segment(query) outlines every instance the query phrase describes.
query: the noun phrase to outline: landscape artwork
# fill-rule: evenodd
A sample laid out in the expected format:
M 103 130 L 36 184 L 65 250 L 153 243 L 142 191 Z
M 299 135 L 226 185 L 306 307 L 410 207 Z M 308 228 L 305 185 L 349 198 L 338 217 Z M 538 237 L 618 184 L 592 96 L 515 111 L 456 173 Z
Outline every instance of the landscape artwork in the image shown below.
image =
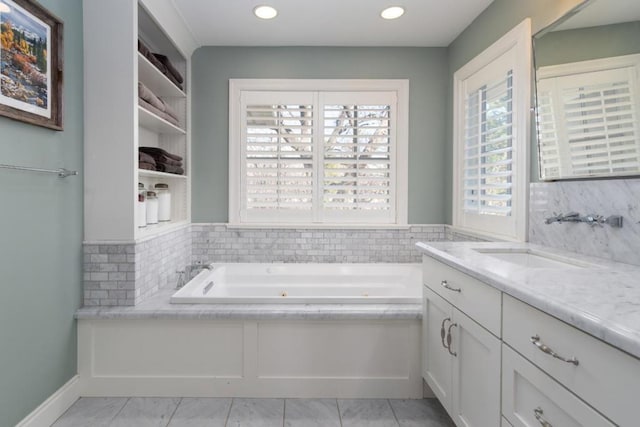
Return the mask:
M 0 0 L 0 55 L 1 59 L 0 102 L 11 107 L 46 117 L 51 117 L 51 104 L 50 100 L 51 86 L 50 58 L 51 46 L 51 27 L 41 20 L 11 0 Z

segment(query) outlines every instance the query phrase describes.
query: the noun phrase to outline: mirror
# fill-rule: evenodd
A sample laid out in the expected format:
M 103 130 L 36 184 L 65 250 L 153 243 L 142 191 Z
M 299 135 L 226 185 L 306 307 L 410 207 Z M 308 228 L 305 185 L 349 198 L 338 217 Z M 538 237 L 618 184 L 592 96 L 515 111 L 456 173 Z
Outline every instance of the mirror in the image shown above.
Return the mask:
M 640 0 L 587 0 L 554 23 L 534 36 L 534 59 L 536 75 L 536 119 L 540 176 L 541 180 L 549 180 L 640 175 Z

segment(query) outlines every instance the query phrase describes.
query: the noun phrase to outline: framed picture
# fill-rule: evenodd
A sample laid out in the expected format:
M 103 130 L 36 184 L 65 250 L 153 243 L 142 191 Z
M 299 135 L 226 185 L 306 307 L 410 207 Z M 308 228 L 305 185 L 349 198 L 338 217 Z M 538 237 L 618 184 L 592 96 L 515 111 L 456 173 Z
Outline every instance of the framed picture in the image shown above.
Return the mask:
M 0 0 L 0 115 L 24 122 L 57 130 L 63 130 L 62 86 L 63 51 L 63 22 L 34 0 Z

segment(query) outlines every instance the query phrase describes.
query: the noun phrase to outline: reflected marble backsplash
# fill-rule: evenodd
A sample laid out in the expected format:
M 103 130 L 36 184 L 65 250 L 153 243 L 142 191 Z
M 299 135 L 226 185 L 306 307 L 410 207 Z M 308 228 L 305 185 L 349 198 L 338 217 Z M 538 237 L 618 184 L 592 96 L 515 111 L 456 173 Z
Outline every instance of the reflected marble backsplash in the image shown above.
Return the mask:
M 530 191 L 529 241 L 534 243 L 625 263 L 640 265 L 640 179 L 617 179 L 613 180 L 531 183 Z M 605 216 L 623 215 L 623 228 L 613 228 L 608 225 L 601 226 L 592 226 L 585 223 L 559 223 L 545 224 L 545 219 L 556 214 L 566 214 L 573 211 L 584 215 L 593 214 Z

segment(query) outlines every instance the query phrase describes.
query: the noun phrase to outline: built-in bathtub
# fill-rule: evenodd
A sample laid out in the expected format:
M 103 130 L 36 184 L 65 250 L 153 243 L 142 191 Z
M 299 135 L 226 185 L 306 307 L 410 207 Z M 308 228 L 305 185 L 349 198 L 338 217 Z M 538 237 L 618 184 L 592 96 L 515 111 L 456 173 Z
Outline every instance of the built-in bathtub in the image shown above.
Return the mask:
M 421 350 L 421 264 L 212 264 L 212 270 L 200 273 L 177 293 L 171 289 L 163 289 L 143 303 L 132 307 L 87 307 L 78 311 L 78 367 L 84 396 L 296 397 L 385 398 L 421 398 L 423 394 L 420 358 Z M 177 298 L 202 304 L 172 304 Z
M 421 303 L 421 278 L 422 274 L 420 264 L 296 264 L 286 263 L 276 264 L 238 263 L 236 264 L 211 264 L 171 297 L 171 303 L 239 303 L 352 304 L 394 303 L 417 304 Z

